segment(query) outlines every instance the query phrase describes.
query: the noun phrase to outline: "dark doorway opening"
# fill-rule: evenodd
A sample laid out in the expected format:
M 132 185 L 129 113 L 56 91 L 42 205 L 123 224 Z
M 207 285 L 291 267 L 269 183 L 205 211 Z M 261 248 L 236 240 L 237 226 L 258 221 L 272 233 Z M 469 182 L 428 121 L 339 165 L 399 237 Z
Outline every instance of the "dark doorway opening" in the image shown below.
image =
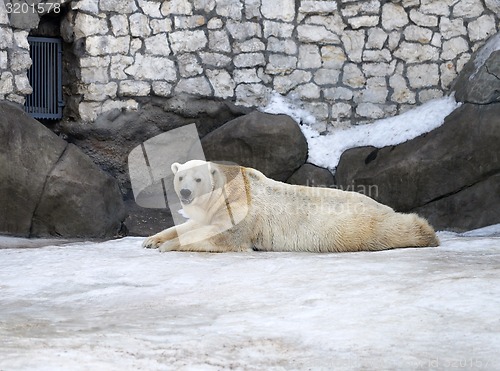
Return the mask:
M 61 119 L 64 105 L 62 90 L 62 42 L 60 38 L 38 37 L 31 36 L 27 38 L 30 45 L 30 56 L 32 61 L 32 65 L 28 72 L 28 78 L 33 90 L 32 94 L 26 96 L 25 111 L 35 119 L 48 120 L 57 120 Z

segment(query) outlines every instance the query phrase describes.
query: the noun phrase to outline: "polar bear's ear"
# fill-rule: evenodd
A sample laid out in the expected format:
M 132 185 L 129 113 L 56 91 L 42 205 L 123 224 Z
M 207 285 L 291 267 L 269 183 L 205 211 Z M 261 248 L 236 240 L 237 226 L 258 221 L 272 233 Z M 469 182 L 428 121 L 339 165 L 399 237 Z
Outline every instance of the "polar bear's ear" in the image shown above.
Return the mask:
M 180 165 L 180 164 L 176 162 L 177 163 L 173 163 L 171 166 L 171 169 L 174 175 L 178 172 Z
M 208 163 L 210 174 L 212 178 L 213 187 L 214 189 L 223 187 L 224 183 L 224 177 L 219 168 L 215 165 L 212 163 Z

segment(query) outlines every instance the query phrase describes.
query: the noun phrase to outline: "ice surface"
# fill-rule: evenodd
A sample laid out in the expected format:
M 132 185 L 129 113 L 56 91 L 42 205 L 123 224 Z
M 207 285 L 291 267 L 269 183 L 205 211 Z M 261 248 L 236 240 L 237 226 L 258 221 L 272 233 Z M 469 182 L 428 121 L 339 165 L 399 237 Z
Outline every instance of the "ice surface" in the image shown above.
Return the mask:
M 338 129 L 326 135 L 321 135 L 308 125 L 315 120 L 302 108 L 297 103 L 275 93 L 268 105 L 261 110 L 268 113 L 285 113 L 298 122 L 307 140 L 309 148 L 309 155 L 308 162 L 333 170 L 337 167 L 341 154 L 348 149 L 363 146 L 374 146 L 379 148 L 390 145 L 400 144 L 432 130 L 442 125 L 446 116 L 461 105 L 455 101 L 453 95 L 429 101 L 424 104 L 397 116 L 379 120 L 367 125 L 356 126 L 346 129 Z
M 291 253 L 164 253 L 140 248 L 142 238 L 129 238 L 101 243 L 84 243 L 33 249 L 0 249 L 0 370 L 219 370 L 224 369 L 247 370 L 350 370 L 354 369 L 381 370 L 444 369 L 450 368 L 500 370 L 500 237 L 486 237 L 489 233 L 483 229 L 479 238 L 451 233 L 440 233 L 442 244 L 439 248 L 402 249 L 380 252 L 331 254 Z M 500 229 L 497 225 L 488 232 L 493 235 Z

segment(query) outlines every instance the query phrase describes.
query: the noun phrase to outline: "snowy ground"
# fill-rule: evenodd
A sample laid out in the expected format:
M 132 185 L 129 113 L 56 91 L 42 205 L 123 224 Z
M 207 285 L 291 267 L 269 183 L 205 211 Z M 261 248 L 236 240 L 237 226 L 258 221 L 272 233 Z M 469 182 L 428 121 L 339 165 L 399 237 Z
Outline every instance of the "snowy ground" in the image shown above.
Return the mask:
M 287 97 L 274 93 L 266 107 L 260 109 L 264 112 L 274 114 L 286 114 L 298 123 L 308 143 L 308 162 L 335 171 L 342 153 L 348 149 L 365 146 L 373 146 L 378 148 L 403 143 L 441 126 L 448 115 L 462 104 L 455 101 L 454 95 L 447 96 L 429 101 L 422 105 L 414 108 L 399 115 L 375 121 L 368 125 L 362 125 L 341 129 L 335 129 L 324 136 L 311 127 L 317 119 L 309 112 L 301 108 L 302 103 L 298 100 Z
M 301 253 L 231 253 L 227 254 L 165 253 L 141 249 L 141 238 L 126 238 L 122 240 L 28 249 L 0 249 L 0 370 L 132 370 L 211 370 L 230 369 L 253 370 L 359 370 L 464 369 L 500 370 L 500 227 L 462 235 L 440 233 L 442 244 L 439 248 L 405 249 L 373 253 L 318 254 Z

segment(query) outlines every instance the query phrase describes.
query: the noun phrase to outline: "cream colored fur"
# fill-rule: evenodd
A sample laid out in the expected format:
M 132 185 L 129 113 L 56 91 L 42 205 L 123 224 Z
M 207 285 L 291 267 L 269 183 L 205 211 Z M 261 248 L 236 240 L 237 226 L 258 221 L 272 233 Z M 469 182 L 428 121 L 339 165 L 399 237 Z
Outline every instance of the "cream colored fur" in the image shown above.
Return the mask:
M 407 247 L 437 246 L 439 242 L 432 227 L 422 218 L 415 214 L 402 214 L 359 193 L 326 188 L 316 188 L 286 184 L 268 178 L 255 169 L 217 164 L 194 160 L 183 164 L 173 164 L 172 169 L 175 175 L 174 184 L 177 193 L 182 200 L 180 190 L 185 189 L 192 191 L 190 204 L 183 204 L 184 211 L 191 219 L 183 224 L 163 231 L 146 239 L 142 246 L 167 251 L 229 252 L 234 251 L 294 251 L 327 252 L 370 251 Z

